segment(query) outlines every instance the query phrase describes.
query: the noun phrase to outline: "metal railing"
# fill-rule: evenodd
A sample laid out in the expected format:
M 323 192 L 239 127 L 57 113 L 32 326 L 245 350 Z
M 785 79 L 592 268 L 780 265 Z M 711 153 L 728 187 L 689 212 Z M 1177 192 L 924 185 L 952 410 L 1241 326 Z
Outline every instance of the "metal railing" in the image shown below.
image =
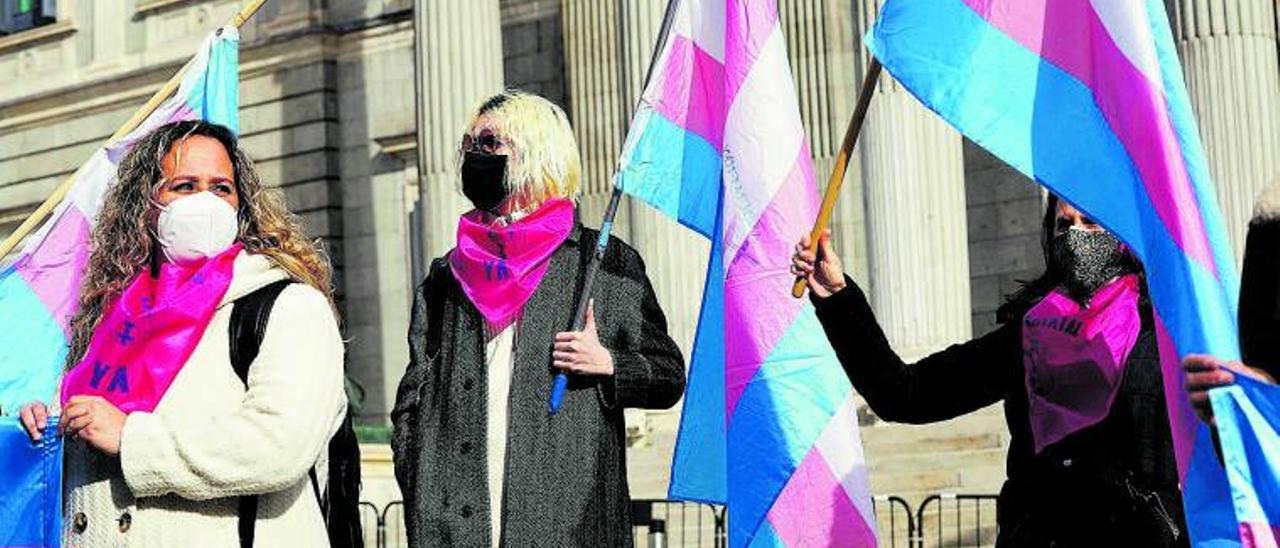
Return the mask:
M 631 504 L 634 544 L 640 547 L 657 545 L 673 548 L 723 548 L 727 546 L 727 529 L 725 507 L 718 505 L 662 499 L 633 499 Z
M 885 548 L 896 548 L 901 547 L 914 548 L 916 538 L 915 513 L 905 500 L 897 496 L 889 496 L 879 495 L 872 498 L 873 511 L 876 521 L 876 529 L 880 547 Z
M 944 494 L 927 496 L 914 510 L 904 498 L 896 496 L 875 496 L 872 502 L 880 548 L 984 547 L 994 545 L 998 530 L 995 510 L 997 496 L 992 494 Z M 637 499 L 632 501 L 633 538 L 637 547 L 648 546 L 660 536 L 662 546 L 673 548 L 723 548 L 727 546 L 727 516 L 724 506 L 664 499 Z M 404 505 L 402 501 L 393 501 L 380 508 L 369 502 L 360 502 L 361 518 L 368 548 L 403 548 L 408 546 L 404 522 Z
M 997 495 L 987 494 L 940 494 L 928 497 L 922 501 L 916 512 L 915 518 L 917 547 L 977 547 L 994 546 L 997 534 L 996 509 Z

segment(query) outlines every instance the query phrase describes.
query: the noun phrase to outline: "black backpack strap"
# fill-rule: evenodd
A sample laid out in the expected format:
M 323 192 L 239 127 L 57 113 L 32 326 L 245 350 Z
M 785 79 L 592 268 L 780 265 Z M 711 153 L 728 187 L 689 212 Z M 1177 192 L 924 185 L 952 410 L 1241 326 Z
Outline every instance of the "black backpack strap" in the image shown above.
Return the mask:
M 234 301 L 229 329 L 230 351 L 231 363 L 238 378 L 247 386 L 249 368 L 258 355 L 274 303 L 286 287 L 295 282 L 285 279 L 270 284 Z
M 258 356 L 272 308 L 275 302 L 283 290 L 294 281 L 286 279 L 272 283 L 234 301 L 229 328 L 230 359 L 234 372 L 246 387 L 250 365 Z M 257 511 L 259 502 L 259 495 L 240 496 L 238 506 L 238 529 L 241 548 L 252 548 L 254 544 Z M 315 481 L 313 470 L 312 474 L 313 486 Z
M 257 495 L 239 497 L 238 503 L 238 529 L 241 548 L 252 548 L 254 544 L 257 511 L 259 500 Z

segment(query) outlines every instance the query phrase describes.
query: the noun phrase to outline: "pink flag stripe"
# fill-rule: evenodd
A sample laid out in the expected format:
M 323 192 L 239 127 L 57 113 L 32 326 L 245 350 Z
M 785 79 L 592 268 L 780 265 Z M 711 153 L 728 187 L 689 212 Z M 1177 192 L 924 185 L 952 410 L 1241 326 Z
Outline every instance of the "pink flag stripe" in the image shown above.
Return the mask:
M 749 73 L 773 32 L 781 32 L 778 22 L 777 2 L 753 0 L 745 2 L 729 1 L 726 12 L 727 27 L 725 31 L 725 59 L 733 58 L 737 59 L 726 72 L 725 94 L 731 104 L 736 97 Z
M 767 517 L 777 537 L 787 546 L 806 547 L 839 546 L 872 547 L 877 545 L 876 535 L 867 519 L 859 512 L 841 483 L 834 475 L 816 446 L 807 455 L 778 496 Z
M 857 414 L 857 404 L 852 386 L 850 386 L 846 400 L 835 412 L 815 443 L 816 447 L 840 482 L 866 522 L 875 523 L 875 514 L 870 495 L 872 491 L 869 482 Z
M 66 207 L 36 250 L 17 264 L 16 272 L 23 278 L 34 293 L 50 312 L 55 322 L 62 326 L 65 334 L 70 338 L 70 317 L 78 307 L 77 297 L 84 269 L 88 260 L 88 244 L 90 233 L 90 222 L 77 206 Z
M 779 85 L 780 81 L 792 82 L 789 60 L 786 51 L 786 40 L 780 28 L 775 29 L 748 72 L 748 76 L 726 113 L 724 188 L 725 202 L 724 256 L 727 264 L 736 254 L 778 192 L 794 192 L 800 189 L 813 193 L 812 168 L 801 117 L 794 113 L 798 100 L 794 85 Z M 792 177 L 798 164 L 807 175 L 801 186 L 783 186 L 800 184 Z M 807 228 L 793 234 L 798 239 Z M 817 197 L 815 192 L 812 198 L 816 210 Z M 730 61 L 739 60 L 734 56 L 729 56 Z
M 1159 313 L 1155 312 L 1154 319 L 1159 359 L 1162 367 L 1163 385 L 1164 394 L 1167 402 L 1177 402 L 1168 405 L 1170 416 L 1171 434 L 1180 481 L 1186 480 L 1191 463 L 1198 428 L 1200 424 L 1186 397 L 1185 384 L 1186 378 L 1181 369 L 1181 362 L 1178 358 L 1180 354 Z
M 723 149 L 724 131 L 723 115 L 725 111 L 723 90 L 724 66 L 687 37 L 678 35 L 672 37 L 666 64 L 663 68 L 661 94 L 656 100 L 651 100 L 655 111 L 670 121 L 707 141 L 718 151 Z
M 1174 129 L 1162 89 L 1145 76 L 1120 49 L 1091 5 L 1077 0 L 1023 0 L 1013 3 L 990 0 L 963 0 L 967 5 L 994 26 L 1090 88 L 1108 124 L 1127 152 L 1165 229 L 1180 248 L 1216 278 L 1219 274 L 1207 237 L 1199 204 L 1180 150 L 1165 144 L 1180 142 Z
M 789 272 L 790 256 L 776 251 L 792 249 L 796 242 L 786 240 L 785 235 L 805 233 L 802 223 L 809 222 L 816 216 L 816 197 L 807 192 L 778 192 L 756 221 L 755 226 L 732 255 L 726 249 L 726 282 L 725 288 L 726 318 L 750 318 L 750 321 L 725 322 L 726 339 L 751 343 L 727 345 L 725 351 L 726 421 L 730 421 L 743 391 L 803 309 L 804 301 L 790 297 L 791 276 L 778 274 Z M 813 178 L 808 146 L 802 146 L 791 173 L 779 189 L 801 189 Z M 729 310 L 732 306 L 742 310 Z
M 1157 89 L 1164 90 L 1165 85 L 1153 34 L 1152 35 L 1146 3 L 1141 1 L 1125 2 L 1116 2 L 1112 0 L 1089 0 L 1094 11 L 1118 47 L 1130 61 Z
M 1278 544 L 1276 539 L 1280 539 L 1280 525 L 1273 525 L 1266 523 L 1252 522 L 1240 523 L 1240 535 L 1243 548 L 1277 548 Z

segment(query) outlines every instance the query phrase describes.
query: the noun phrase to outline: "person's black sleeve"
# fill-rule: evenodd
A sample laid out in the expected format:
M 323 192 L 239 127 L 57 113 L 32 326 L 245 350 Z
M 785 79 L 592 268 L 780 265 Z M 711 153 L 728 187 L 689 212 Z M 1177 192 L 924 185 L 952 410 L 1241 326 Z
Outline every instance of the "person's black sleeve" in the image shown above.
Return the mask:
M 893 350 L 876 320 L 864 294 L 850 279 L 845 289 L 827 298 L 813 297 L 817 315 L 845 371 L 855 388 L 879 417 L 887 421 L 920 424 L 946 420 L 974 411 L 1003 399 L 1009 383 L 1012 367 L 1021 368 L 1021 354 L 1016 325 L 1008 324 L 985 336 L 955 345 L 927 357 L 912 365 L 906 364 Z
M 1275 379 L 1280 382 L 1280 219 L 1251 222 L 1247 235 L 1241 279 L 1241 288 L 1239 302 L 1239 341 L 1243 360 L 1246 365 L 1264 370 Z
M 611 350 L 615 365 L 615 373 L 601 385 L 601 398 L 607 407 L 654 409 L 666 409 L 676 404 L 683 394 L 686 378 L 684 361 L 679 348 L 667 332 L 667 321 L 645 270 L 645 266 L 638 253 L 628 249 L 626 253 L 619 253 L 623 264 L 620 268 L 635 285 L 638 299 L 626 303 L 627 312 L 617 312 L 628 319 L 623 323 L 617 338 L 620 346 Z

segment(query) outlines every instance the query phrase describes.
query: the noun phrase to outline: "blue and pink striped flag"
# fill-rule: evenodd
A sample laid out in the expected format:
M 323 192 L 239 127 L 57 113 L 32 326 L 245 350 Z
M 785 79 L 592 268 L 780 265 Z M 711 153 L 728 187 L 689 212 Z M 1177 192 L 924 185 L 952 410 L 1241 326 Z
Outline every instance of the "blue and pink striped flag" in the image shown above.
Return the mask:
M 89 237 L 106 192 L 115 179 L 118 164 L 134 142 L 161 125 L 178 120 L 202 119 L 238 130 L 238 31 L 228 26 L 208 36 L 189 66 L 177 92 L 132 132 L 116 142 L 100 148 L 76 171 L 75 182 L 64 200 L 12 260 L 0 269 L 0 409 L 10 414 L 30 401 L 53 401 L 64 366 L 70 335 L 69 324 L 77 308 L 79 291 L 89 252 Z
M 78 169 L 70 192 L 39 230 L 30 236 L 16 257 L 0 269 L 0 409 L 12 416 L 20 406 L 36 401 L 54 403 L 70 340 L 69 324 L 78 306 L 79 291 L 89 253 L 89 237 L 108 188 L 114 183 L 118 164 L 133 143 L 157 127 L 172 121 L 202 119 L 238 130 L 238 31 L 232 26 L 210 34 L 188 67 L 177 92 L 132 132 L 119 141 L 100 148 Z M 61 445 L 56 434 L 48 433 L 43 443 L 33 446 L 13 417 L 4 417 L 0 429 L 0 456 L 4 456 L 0 478 L 0 548 L 11 546 L 58 546 Z
M 1201 352 L 1229 360 L 1238 358 L 1236 315 L 1239 282 L 1165 10 L 1161 0 L 889 0 L 866 42 L 876 57 L 916 97 L 974 141 L 1073 204 L 1125 241 L 1144 263 L 1156 316 L 1173 438 L 1191 537 L 1199 545 L 1240 543 L 1224 472 L 1215 455 L 1208 428 L 1197 420 L 1189 407 L 1178 357 Z
M 1224 462 L 1233 495 L 1233 502 L 1242 543 L 1246 547 L 1276 547 L 1280 538 L 1280 431 L 1280 388 L 1239 376 L 1236 385 L 1213 390 L 1210 394 Z
M 668 13 L 669 35 L 658 55 L 624 147 L 618 185 L 713 241 L 706 288 L 672 472 L 671 497 L 728 504 L 729 546 L 875 546 L 874 521 L 851 387 L 808 301 L 791 298 L 790 258 L 794 244 L 810 229 L 819 209 L 808 143 L 803 129 L 776 2 L 755 0 L 684 0 Z

